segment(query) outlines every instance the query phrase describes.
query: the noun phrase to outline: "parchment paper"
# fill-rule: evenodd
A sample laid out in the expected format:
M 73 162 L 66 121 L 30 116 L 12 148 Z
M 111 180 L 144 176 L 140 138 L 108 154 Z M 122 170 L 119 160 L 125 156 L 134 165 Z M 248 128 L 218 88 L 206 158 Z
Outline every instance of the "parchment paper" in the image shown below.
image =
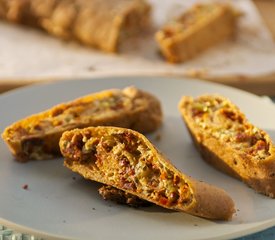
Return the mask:
M 246 78 L 275 73 L 275 45 L 256 8 L 250 0 L 237 0 L 233 2 L 244 14 L 239 23 L 238 35 L 235 40 L 228 41 L 216 46 L 190 61 L 180 64 L 167 64 L 160 54 L 153 35 L 155 31 L 163 24 L 179 14 L 190 5 L 197 1 L 167 0 L 162 1 L 156 0 L 149 0 L 153 7 L 153 19 L 154 29 L 138 39 L 132 39 L 128 41 L 119 54 L 109 54 L 83 46 L 74 42 L 65 42 L 48 35 L 44 32 L 26 27 L 18 26 L 0 21 L 0 80 L 17 81 L 31 80 L 40 81 L 47 79 L 61 79 L 98 76 L 103 75 L 132 75 L 136 74 L 143 75 L 168 74 L 181 76 L 186 75 L 217 79 L 223 79 L 236 76 Z

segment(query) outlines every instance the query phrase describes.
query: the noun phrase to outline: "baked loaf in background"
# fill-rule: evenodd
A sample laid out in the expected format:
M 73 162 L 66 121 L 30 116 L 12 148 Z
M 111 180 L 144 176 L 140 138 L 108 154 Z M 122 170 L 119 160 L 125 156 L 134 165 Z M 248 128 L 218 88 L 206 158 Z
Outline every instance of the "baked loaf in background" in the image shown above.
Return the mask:
M 184 95 L 179 104 L 179 110 L 194 142 L 201 154 L 203 159 L 218 169 L 228 174 L 241 180 L 258 192 L 273 198 L 275 197 L 275 147 L 267 133 L 251 124 L 237 106 L 232 103 L 229 99 L 219 95 L 204 95 L 194 98 Z
M 85 96 L 72 101 L 55 106 L 48 110 L 33 115 L 14 123 L 6 128 L 3 133 L 2 137 L 9 147 L 12 153 L 18 161 L 24 162 L 33 159 L 43 159 L 52 158 L 60 154 L 59 145 L 59 139 L 64 131 L 76 128 L 82 128 L 90 126 L 108 125 L 131 128 L 144 133 L 152 132 L 158 128 L 161 124 L 163 119 L 161 105 L 158 99 L 149 93 L 133 87 L 129 87 L 122 89 L 111 89 Z
M 205 50 L 225 40 L 233 37 L 236 33 L 237 21 L 240 15 L 240 13 L 233 9 L 231 5 L 223 3 L 206 3 L 204 4 L 196 4 L 173 21 L 167 24 L 157 32 L 155 37 L 162 53 L 168 62 L 175 63 L 183 62 L 196 56 Z
M 130 36 L 134 35 L 147 28 L 150 23 L 150 5 L 144 0 L 56 0 L 0 0 L 0 18 L 13 22 L 28 25 L 42 29 L 51 34 L 63 39 L 70 40 L 76 40 L 86 45 L 98 48 L 107 52 L 117 52 L 120 43 Z
M 231 219 L 234 209 L 234 204 L 232 200 L 225 191 L 193 179 L 183 174 L 171 164 L 169 160 L 162 155 L 149 141 L 146 137 L 139 133 L 130 129 L 111 127 L 90 127 L 83 129 L 76 129 L 64 132 L 60 140 L 60 149 L 62 154 L 65 158 L 64 165 L 73 171 L 78 173 L 85 178 L 105 184 L 119 189 L 145 200 L 169 209 L 181 211 L 198 216 L 211 219 L 219 219 L 226 220 Z

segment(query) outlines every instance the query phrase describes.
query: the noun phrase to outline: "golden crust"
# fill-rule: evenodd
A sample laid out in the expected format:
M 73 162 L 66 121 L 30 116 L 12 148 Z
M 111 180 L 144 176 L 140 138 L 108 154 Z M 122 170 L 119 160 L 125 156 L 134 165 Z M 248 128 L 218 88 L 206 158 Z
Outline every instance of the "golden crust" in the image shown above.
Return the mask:
M 230 100 L 218 95 L 204 95 L 195 99 L 186 96 L 182 98 L 179 104 L 179 109 L 183 119 L 195 144 L 200 152 L 204 160 L 216 168 L 232 176 L 241 180 L 258 192 L 273 198 L 275 197 L 275 148 L 268 134 L 253 125 L 247 120 L 242 112 Z
M 235 35 L 237 22 L 239 14 L 229 4 L 213 3 L 207 4 L 197 4 L 188 10 L 175 20 L 167 24 L 156 33 L 155 37 L 162 53 L 169 62 L 174 63 L 183 62 L 196 56 L 203 51 Z
M 76 40 L 86 45 L 92 46 L 108 52 L 116 52 L 121 41 L 130 35 L 134 35 L 147 28 L 150 22 L 150 5 L 143 0 L 55 0 L 0 0 L 0 17 L 9 21 L 38 27 L 59 38 L 71 40 Z
M 85 178 L 115 187 L 140 198 L 169 209 L 181 211 L 205 218 L 226 220 L 231 219 L 234 209 L 234 204 L 232 200 L 226 192 L 213 186 L 207 184 L 193 179 L 185 175 L 175 168 L 165 156 L 160 153 L 146 137 L 139 133 L 129 129 L 113 127 L 90 127 L 83 129 L 76 129 L 64 132 L 60 140 L 60 149 L 62 154 L 65 158 L 64 165 L 73 171 L 78 173 Z
M 63 103 L 43 112 L 33 115 L 14 123 L 6 128 L 1 136 L 6 142 L 16 159 L 23 162 L 32 159 L 40 159 L 51 158 L 60 154 L 58 143 L 62 133 L 67 130 L 78 128 L 82 128 L 90 126 L 108 125 L 132 128 L 138 131 L 146 133 L 153 131 L 161 125 L 162 121 L 162 114 L 161 105 L 158 99 L 154 96 L 148 93 L 133 87 L 128 87 L 122 90 L 116 89 L 107 90 L 82 97 L 67 103 Z

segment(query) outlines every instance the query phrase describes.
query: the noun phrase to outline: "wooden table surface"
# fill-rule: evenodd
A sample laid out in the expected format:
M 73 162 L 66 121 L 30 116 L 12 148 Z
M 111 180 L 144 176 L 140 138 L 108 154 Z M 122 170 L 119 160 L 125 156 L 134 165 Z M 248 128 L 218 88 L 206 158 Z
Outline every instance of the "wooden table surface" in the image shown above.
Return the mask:
M 227 77 L 229 78 L 222 80 L 225 84 L 255 93 L 260 95 L 264 95 L 275 96 L 275 65 L 274 67 L 274 72 L 260 76 L 253 76 L 249 78 L 243 78 L 240 76 L 236 78 L 232 77 Z M 252 0 L 257 8 L 264 22 L 268 28 L 273 37 L 275 42 L 275 0 Z M 215 81 L 215 79 L 209 79 Z
M 246 80 L 246 81 L 239 79 L 235 79 L 235 81 L 228 81 L 227 84 L 236 87 L 258 94 L 262 95 L 263 94 L 271 96 L 275 96 L 275 65 L 274 67 L 274 72 L 269 74 L 267 74 L 264 76 L 256 76 Z M 268 28 L 273 37 L 273 38 L 275 42 L 275 0 L 253 0 L 253 1 L 259 12 L 264 22 Z
M 262 17 L 269 29 L 273 36 L 273 37 L 275 41 L 275 1 L 273 0 L 253 0 L 254 3 L 257 7 Z
M 250 76 L 239 74 L 224 76 L 220 77 L 202 74 L 201 71 L 196 71 L 194 72 L 190 71 L 182 75 L 182 77 L 188 76 L 190 77 L 199 78 L 220 83 L 239 88 L 256 94 L 263 95 L 275 96 L 275 64 L 274 66 L 274 71 L 257 75 L 252 75 Z M 264 22 L 269 29 L 275 40 L 275 0 L 252 0 L 257 7 L 262 18 Z M 17 76 L 11 82 L 10 79 L 0 76 L 0 93 L 14 88 L 23 86 L 28 84 L 32 84 L 33 82 L 59 80 L 63 78 L 61 77 L 54 78 L 46 76 L 40 76 L 34 80 L 33 78 L 27 79 L 21 79 Z M 104 76 L 104 71 L 95 74 L 90 75 L 94 77 Z M 168 71 L 165 75 L 169 74 Z M 172 71 L 170 75 L 173 75 Z M 110 76 L 110 73 L 106 74 Z M 153 75 L 151 72 L 149 75 Z M 138 72 L 132 73 L 137 74 Z M 1 52 L 0 55 L 1 58 Z M 1 71 L 1 65 L 0 68 Z

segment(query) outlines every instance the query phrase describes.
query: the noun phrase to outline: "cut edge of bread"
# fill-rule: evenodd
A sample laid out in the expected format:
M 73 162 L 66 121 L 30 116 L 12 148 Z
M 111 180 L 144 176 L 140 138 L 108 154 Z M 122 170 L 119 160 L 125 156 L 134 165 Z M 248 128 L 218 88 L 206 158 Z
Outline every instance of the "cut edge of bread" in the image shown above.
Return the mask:
M 217 220 L 230 220 L 232 217 L 235 210 L 234 203 L 230 196 L 223 190 L 214 186 L 194 179 L 184 174 L 174 167 L 169 160 L 154 147 L 145 136 L 135 131 L 127 129 L 111 127 L 91 127 L 86 129 L 78 130 L 78 129 L 66 132 L 62 136 L 60 143 L 60 148 L 62 153 L 65 158 L 64 165 L 73 171 L 78 173 L 87 179 L 103 183 L 104 184 L 112 186 L 139 197 L 140 198 L 169 209 L 186 212 L 187 213 L 205 218 Z M 138 190 L 134 190 L 128 187 L 119 183 L 119 178 L 112 180 L 108 179 L 109 170 L 108 169 L 104 172 L 86 163 L 83 159 L 83 155 L 76 150 L 68 150 L 68 142 L 74 141 L 71 139 L 85 137 L 84 131 L 85 132 L 93 135 L 96 131 L 106 131 L 105 135 L 110 135 L 116 133 L 125 133 L 133 134 L 137 139 L 148 147 L 152 153 L 150 162 L 156 165 L 160 164 L 174 175 L 180 178 L 181 183 L 186 184 L 186 188 L 188 188 L 187 199 L 180 203 L 169 205 L 159 199 L 154 199 L 143 192 Z M 97 158 L 110 162 L 115 160 L 105 159 L 104 160 L 100 154 Z M 158 189 L 151 187 L 152 192 L 156 193 Z M 114 155 L 118 160 L 119 162 L 121 159 Z M 113 163 L 109 163 L 111 168 Z M 89 156 L 90 160 L 93 156 Z M 189 198 L 188 194 L 192 196 Z M 78 142 L 77 144 L 82 144 Z

